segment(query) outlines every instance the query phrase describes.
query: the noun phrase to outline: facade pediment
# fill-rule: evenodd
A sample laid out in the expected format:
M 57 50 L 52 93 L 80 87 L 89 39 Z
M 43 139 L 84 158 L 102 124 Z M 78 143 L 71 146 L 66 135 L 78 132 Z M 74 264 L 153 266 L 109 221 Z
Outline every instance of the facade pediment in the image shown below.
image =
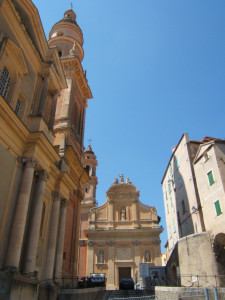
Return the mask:
M 5 39 L 5 51 L 9 51 L 10 52 L 10 56 L 14 58 L 15 62 L 15 63 L 18 67 L 20 69 L 20 73 L 23 74 L 27 74 L 28 72 L 28 71 L 24 56 L 22 49 L 16 45 L 13 41 L 9 39 Z

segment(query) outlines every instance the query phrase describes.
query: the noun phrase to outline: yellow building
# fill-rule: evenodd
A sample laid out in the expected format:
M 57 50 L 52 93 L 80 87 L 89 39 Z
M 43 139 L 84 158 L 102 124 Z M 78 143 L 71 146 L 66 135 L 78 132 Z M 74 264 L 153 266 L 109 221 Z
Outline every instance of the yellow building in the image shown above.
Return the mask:
M 127 177 L 125 182 L 122 174 L 120 183 L 117 178 L 107 192 L 107 200 L 104 205 L 97 207 L 95 202 L 90 203 L 89 197 L 83 199 L 81 213 L 81 227 L 82 229 L 80 241 L 80 264 L 84 273 L 84 267 L 85 265 L 86 277 L 93 273 L 105 273 L 107 281 L 107 289 L 111 290 L 118 289 L 121 278 L 126 277 L 132 277 L 137 283 L 139 280 L 139 263 L 147 263 L 151 266 L 161 266 L 160 233 L 164 230 L 159 225 L 159 219 L 156 208 L 142 204 L 139 200 L 139 192 Z M 89 215 L 87 215 L 87 206 L 89 209 Z M 86 258 L 85 253 L 84 249 L 86 249 Z M 87 203 L 84 202 L 87 198 Z
M 28 0 L 0 0 L 0 7 L 0 188 L 0 270 L 0 280 L 4 287 L 1 293 L 5 293 L 9 299 L 37 299 L 39 289 L 39 299 L 44 299 L 44 289 L 42 285 L 59 279 L 63 276 L 72 277 L 77 275 L 77 238 L 80 203 L 83 198 L 83 185 L 90 180 L 88 175 L 82 165 L 84 125 L 85 121 L 85 110 L 87 106 L 87 99 L 92 97 L 80 62 L 83 56 L 82 43 L 82 33 L 75 20 L 76 16 L 72 9 L 66 12 L 62 21 L 54 26 L 51 32 L 49 44 L 46 40 L 41 21 L 37 10 L 32 1 Z M 58 44 L 59 38 L 54 36 L 55 29 L 58 33 L 59 24 L 63 25 L 65 29 L 60 44 L 60 50 Z M 68 246 L 69 241 L 74 244 L 72 248 Z

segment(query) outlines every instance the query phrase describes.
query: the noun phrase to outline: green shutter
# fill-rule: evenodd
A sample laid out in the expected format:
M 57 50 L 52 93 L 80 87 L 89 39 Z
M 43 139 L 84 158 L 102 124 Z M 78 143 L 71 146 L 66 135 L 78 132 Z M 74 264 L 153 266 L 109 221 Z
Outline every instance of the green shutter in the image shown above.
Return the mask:
M 211 170 L 208 174 L 209 184 L 212 185 L 215 181 L 214 180 L 212 171 Z
M 221 213 L 222 215 L 222 213 L 219 200 L 218 200 L 214 203 L 215 205 L 215 207 L 217 215 L 218 217 Z

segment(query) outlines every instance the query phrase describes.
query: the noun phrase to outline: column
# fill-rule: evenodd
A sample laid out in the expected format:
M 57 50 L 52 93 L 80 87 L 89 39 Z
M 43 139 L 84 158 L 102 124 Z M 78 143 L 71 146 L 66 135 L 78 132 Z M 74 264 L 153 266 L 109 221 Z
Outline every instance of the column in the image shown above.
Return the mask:
M 29 228 L 29 233 L 26 252 L 24 265 L 23 272 L 26 273 L 30 273 L 34 272 L 37 250 L 38 242 L 40 227 L 42 212 L 43 203 L 46 183 L 48 176 L 46 172 L 44 171 L 39 171 L 41 172 L 37 172 L 38 178 L 38 180 L 35 189 L 35 193 L 32 210 L 33 214 L 30 221 Z
M 138 228 L 139 226 L 138 227 L 137 212 L 137 200 L 133 200 L 135 201 L 132 201 L 132 205 L 133 219 L 133 226 L 134 228 Z
M 47 97 L 49 81 L 50 81 L 50 74 L 46 74 L 44 79 L 42 91 L 39 104 L 38 110 L 37 114 L 41 116 L 43 115 L 46 101 Z
M 58 228 L 59 212 L 61 195 L 57 192 L 53 192 L 53 197 L 52 212 L 50 225 L 48 237 L 48 243 L 46 257 L 45 270 L 44 275 L 44 279 L 52 279 L 53 277 L 53 273 L 55 258 L 56 248 L 57 238 Z
M 94 250 L 93 245 L 94 247 L 94 243 L 93 241 L 89 241 L 88 243 L 87 256 L 87 276 L 90 276 L 91 273 L 93 273 L 94 261 Z
M 162 265 L 161 254 L 161 242 L 159 238 L 155 240 L 154 244 L 155 260 L 155 264 L 156 266 L 160 266 Z
M 133 261 L 135 262 L 135 266 L 137 267 L 133 267 L 133 279 L 135 279 L 135 283 L 137 283 L 139 279 L 138 276 L 139 278 L 139 264 L 141 263 L 140 248 L 141 244 L 140 246 L 140 241 L 138 240 L 134 240 L 133 242 L 132 240 L 133 246 Z
M 25 168 L 23 174 L 20 190 L 17 202 L 16 210 L 12 227 L 6 262 L 6 267 L 18 269 L 19 267 L 21 253 L 23 241 L 25 227 L 30 196 L 33 179 L 34 171 L 34 167 L 36 166 L 36 162 L 30 158 L 29 160 L 25 161 Z
M 56 253 L 55 258 L 55 269 L 54 278 L 59 279 L 61 278 L 62 270 L 63 255 L 64 245 L 64 235 L 65 231 L 66 215 L 66 208 L 68 204 L 68 201 L 65 199 L 63 199 L 61 203 L 60 215 L 59 226 L 58 237 Z
M 111 201 L 109 201 L 109 207 L 108 205 L 109 209 L 109 220 L 110 226 L 108 226 L 112 228 L 114 224 L 113 223 L 113 202 Z
M 115 259 L 114 254 L 114 243 L 115 242 L 111 241 L 109 242 L 108 243 L 108 272 L 107 285 L 107 289 L 111 290 L 115 290 L 116 287 L 115 284 L 114 280 L 115 276 L 115 268 L 114 263 Z

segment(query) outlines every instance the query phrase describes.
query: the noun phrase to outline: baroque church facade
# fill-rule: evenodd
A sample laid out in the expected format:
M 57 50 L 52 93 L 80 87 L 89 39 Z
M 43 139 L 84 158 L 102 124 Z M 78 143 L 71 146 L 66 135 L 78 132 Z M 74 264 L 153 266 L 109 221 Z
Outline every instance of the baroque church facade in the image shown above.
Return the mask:
M 89 276 L 94 273 L 104 273 L 106 277 L 106 288 L 110 290 L 119 289 L 119 283 L 122 278 L 127 277 L 132 277 L 136 283 L 140 281 L 140 264 L 145 262 L 149 266 L 161 266 L 160 233 L 164 230 L 159 225 L 160 218 L 158 217 L 156 208 L 151 206 L 145 205 L 139 201 L 139 191 L 131 182 L 128 177 L 125 181 L 124 176 L 120 174 L 120 183 L 117 177 L 106 193 L 107 198 L 106 203 L 98 207 L 96 203 L 95 193 L 97 182 L 95 173 L 97 164 L 96 158 L 90 146 L 84 154 L 86 164 L 86 168 L 88 168 L 91 181 L 86 184 L 85 196 L 81 206 L 81 218 L 79 248 L 79 276 Z
M 59 281 L 62 277 L 73 278 L 78 275 L 77 265 L 79 230 L 79 219 L 81 202 L 84 196 L 83 186 L 89 182 L 90 178 L 83 165 L 85 113 L 87 106 L 87 102 L 92 96 L 81 62 L 83 58 L 83 34 L 76 21 L 76 15 L 72 9 L 66 11 L 62 19 L 53 26 L 47 42 L 37 9 L 31 0 L 0 0 L 0 167 L 0 267 L 1 295 L 6 295 L 10 299 L 36 299 L 39 293 L 39 299 L 45 299 L 46 285 L 51 283 L 54 290 L 54 282 Z

